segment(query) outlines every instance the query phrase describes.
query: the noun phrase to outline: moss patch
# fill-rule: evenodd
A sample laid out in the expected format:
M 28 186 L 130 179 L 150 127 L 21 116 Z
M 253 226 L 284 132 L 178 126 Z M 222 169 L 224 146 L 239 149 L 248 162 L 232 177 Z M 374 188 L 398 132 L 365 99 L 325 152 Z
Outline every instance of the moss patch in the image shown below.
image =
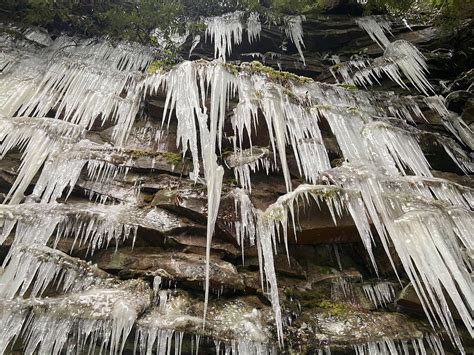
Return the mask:
M 333 273 L 333 268 L 332 268 L 328 266 L 319 266 L 319 265 L 315 267 L 318 273 L 322 274 L 323 275 L 329 275 Z
M 180 154 L 171 152 L 165 152 L 161 154 L 167 162 L 172 165 L 176 165 L 182 162 L 183 161 L 183 157 Z
M 147 71 L 149 74 L 153 74 L 157 72 L 158 71 L 167 71 L 171 69 L 172 69 L 173 65 L 167 61 L 165 60 L 154 60 L 154 61 L 150 63 L 147 69 Z
M 136 160 L 143 157 L 154 157 L 158 154 L 157 153 L 149 150 L 145 150 L 135 149 L 128 152 L 128 154 L 132 160 Z
M 278 82 L 284 86 L 286 86 L 289 82 L 293 82 L 301 84 L 313 81 L 310 78 L 302 77 L 292 73 L 283 71 L 279 71 L 272 68 L 264 65 L 257 61 L 252 61 L 249 66 L 245 70 L 252 74 L 258 74 L 258 73 L 267 75 L 270 80 Z
M 328 298 L 326 294 L 320 291 L 310 290 L 301 291 L 294 289 L 286 289 L 285 292 L 287 296 L 295 300 L 299 301 L 302 308 L 306 310 L 317 311 L 323 311 L 325 316 L 340 317 L 350 312 L 350 308 L 346 305 L 342 303 L 337 303 Z

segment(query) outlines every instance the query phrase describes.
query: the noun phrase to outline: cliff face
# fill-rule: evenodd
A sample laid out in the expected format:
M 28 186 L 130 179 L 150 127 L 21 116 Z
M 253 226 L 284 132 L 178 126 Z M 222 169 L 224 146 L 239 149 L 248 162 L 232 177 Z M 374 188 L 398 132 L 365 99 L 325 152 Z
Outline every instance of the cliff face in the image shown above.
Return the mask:
M 3 267 L 0 277 L 0 353 L 110 352 L 115 353 L 205 353 L 368 353 L 373 354 L 471 352 L 473 292 L 471 277 L 474 191 L 472 187 L 473 114 L 472 23 L 466 22 L 458 33 L 439 29 L 423 18 L 354 17 L 338 6 L 322 15 L 287 17 L 279 27 L 253 14 L 236 13 L 206 20 L 207 31 L 198 38 L 176 37 L 180 55 L 190 59 L 172 66 L 155 59 L 153 48 L 131 43 L 63 36 L 54 38 L 42 30 L 4 23 L 1 34 L 0 121 L 1 255 Z

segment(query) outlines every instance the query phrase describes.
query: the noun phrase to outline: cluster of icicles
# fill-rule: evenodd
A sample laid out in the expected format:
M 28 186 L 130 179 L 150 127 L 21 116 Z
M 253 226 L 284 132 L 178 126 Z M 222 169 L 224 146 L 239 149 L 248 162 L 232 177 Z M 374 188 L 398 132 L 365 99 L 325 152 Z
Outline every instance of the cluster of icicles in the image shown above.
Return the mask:
M 207 40 L 208 36 L 214 43 L 215 52 L 214 54 L 215 58 L 220 58 L 225 61 L 227 56 L 231 55 L 233 45 L 239 45 L 242 41 L 242 35 L 244 26 L 247 30 L 247 37 L 250 44 L 259 40 L 262 27 L 258 13 L 250 13 L 244 25 L 243 20 L 246 18 L 241 10 L 221 16 L 212 17 L 204 19 L 206 26 L 205 36 Z M 305 21 L 305 17 L 300 15 L 295 15 L 291 16 L 285 16 L 283 19 L 284 31 L 289 40 L 293 43 L 297 50 L 301 60 L 305 66 L 305 59 L 303 53 L 304 44 L 302 23 Z M 196 37 L 191 52 L 198 44 L 201 37 Z
M 368 16 L 359 18 L 355 22 L 368 33 L 371 38 L 384 50 L 383 56 L 377 58 L 373 60 L 355 55 L 348 62 L 341 63 L 337 56 L 333 58 L 335 63 L 331 70 L 333 75 L 338 82 L 341 77 L 344 83 L 352 85 L 358 85 L 366 87 L 380 82 L 383 74 L 402 87 L 408 89 L 407 85 L 404 81 L 401 75 L 402 73 L 417 90 L 427 96 L 429 92 L 433 92 L 433 88 L 425 76 L 427 68 L 424 57 L 416 47 L 407 41 L 402 40 L 390 41 L 385 33 L 391 34 L 391 25 L 387 20 L 380 16 Z
M 88 210 L 89 219 L 69 215 L 66 208 L 55 202 L 67 188 L 71 191 L 86 165 L 91 179 L 107 182 L 120 172 L 120 167 L 101 158 L 101 148 L 83 138 L 86 131 L 99 120 L 115 122 L 113 134 L 117 152 L 125 141 L 147 95 L 165 91 L 166 99 L 163 121 L 165 125 L 174 115 L 177 120 L 177 144 L 185 154 L 189 150 L 193 163 L 191 178 L 196 181 L 203 174 L 208 193 L 207 255 L 204 319 L 209 295 L 209 264 L 211 240 L 218 215 L 224 169 L 217 159 L 224 139 L 230 138 L 234 145 L 234 154 L 245 156 L 244 140 L 248 139 L 252 149 L 252 134 L 258 124 L 265 124 L 269 132 L 272 164 L 282 171 L 288 192 L 263 212 L 253 207 L 249 195 L 251 182 L 250 173 L 261 165 L 245 158 L 236 176 L 247 190 L 237 189 L 233 192 L 239 217 L 236 226 L 239 242 L 257 245 L 262 285 L 272 302 L 279 341 L 283 342 L 284 337 L 276 274 L 273 263 L 273 251 L 281 239 L 287 245 L 289 227 L 296 231 L 299 204 L 311 203 L 324 204 L 330 209 L 335 223 L 344 212 L 351 215 L 374 266 L 372 223 L 389 257 L 389 245 L 395 248 L 433 326 L 441 324 L 461 351 L 462 346 L 448 306 L 449 296 L 472 336 L 473 291 L 468 256 L 473 247 L 473 191 L 445 180 L 434 178 L 417 140 L 421 132 L 409 124 L 422 115 L 414 98 L 347 90 L 341 87 L 313 82 L 294 82 L 285 88 L 265 74 L 249 74 L 251 65 L 242 64 L 236 74 L 219 60 L 207 63 L 184 62 L 167 72 L 143 74 L 153 57 L 149 49 L 132 44 L 111 45 L 104 41 L 78 41 L 72 38 L 61 37 L 40 47 L 25 43 L 12 46 L 5 56 L 0 81 L 0 157 L 15 147 L 23 151 L 22 162 L 16 179 L 1 211 L 4 222 L 2 241 L 16 226 L 15 241 L 6 262 L 0 292 L 8 298 L 24 293 L 33 284 L 34 293 L 41 293 L 46 285 L 60 278 L 65 280 L 64 292 L 93 285 L 95 280 L 85 280 L 85 285 L 74 285 L 73 279 L 82 273 L 77 270 L 61 270 L 37 258 L 25 244 L 44 246 L 56 228 L 59 235 L 72 235 L 93 250 L 131 234 L 133 227 L 100 214 Z M 332 169 L 319 126 L 321 118 L 328 122 L 346 161 L 343 166 Z M 432 135 L 464 171 L 472 171 L 472 165 L 456 142 L 446 137 Z M 300 173 L 308 183 L 293 189 L 286 153 L 289 144 L 292 148 Z M 406 61 L 409 72 L 418 77 L 425 61 L 406 44 L 399 47 L 405 57 L 416 56 Z M 126 338 L 138 311 L 125 322 L 115 320 L 108 338 Z M 7 332 L 6 345 L 17 336 L 22 326 L 7 316 L 1 331 Z M 228 53 L 230 38 L 240 33 L 230 30 L 213 40 L 220 43 L 215 55 Z M 223 137 L 224 123 L 231 98 L 236 102 L 232 117 L 233 137 Z M 33 349 L 49 335 L 32 332 L 32 326 L 26 336 Z M 440 97 L 424 99 L 429 107 L 446 113 Z M 39 176 L 32 194 L 21 204 L 25 191 L 39 172 Z M 88 331 L 77 336 L 78 343 L 91 336 L 91 324 L 83 324 Z M 15 272 L 16 265 L 26 265 L 39 272 Z M 295 41 L 301 41 L 301 35 L 294 27 L 289 33 Z M 65 343 L 54 343 L 54 353 L 60 352 Z M 101 206 L 106 210 L 124 206 Z M 49 273 L 35 281 L 47 268 Z M 118 351 L 119 345 L 112 345 L 112 352 Z M 380 40 L 380 32 L 372 34 Z

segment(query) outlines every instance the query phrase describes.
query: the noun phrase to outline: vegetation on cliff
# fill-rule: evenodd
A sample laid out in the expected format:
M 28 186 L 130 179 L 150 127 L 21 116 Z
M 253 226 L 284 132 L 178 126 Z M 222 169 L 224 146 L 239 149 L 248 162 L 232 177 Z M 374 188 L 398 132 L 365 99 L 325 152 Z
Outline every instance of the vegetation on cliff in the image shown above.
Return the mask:
M 0 7 L 0 19 L 7 21 L 15 20 L 27 25 L 35 25 L 47 28 L 51 33 L 66 32 L 87 36 L 105 35 L 121 40 L 125 39 L 150 44 L 156 44 L 156 39 L 152 36 L 154 29 L 159 29 L 162 36 L 167 37 L 186 31 L 197 32 L 206 27 L 201 21 L 204 17 L 221 15 L 233 11 L 256 12 L 272 22 L 279 23 L 285 15 L 307 15 L 329 10 L 371 14 L 377 14 L 389 11 L 408 11 L 415 7 L 429 13 L 438 11 L 443 22 L 450 23 L 471 17 L 474 10 L 474 3 L 462 0 L 370 0 L 362 7 L 357 0 L 336 2 L 328 0 L 233 0 L 229 1 L 209 0 L 134 0 L 107 0 L 103 1 L 83 0 L 6 0 Z

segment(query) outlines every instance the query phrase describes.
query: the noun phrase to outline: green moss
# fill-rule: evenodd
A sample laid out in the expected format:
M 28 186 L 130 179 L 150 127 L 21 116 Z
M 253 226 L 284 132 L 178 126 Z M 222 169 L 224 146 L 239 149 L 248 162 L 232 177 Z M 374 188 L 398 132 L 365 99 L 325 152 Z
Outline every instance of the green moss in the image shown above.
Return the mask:
M 331 106 L 327 105 L 318 104 L 314 105 L 313 106 L 314 109 L 329 110 L 331 109 Z
M 285 292 L 287 296 L 299 301 L 302 308 L 309 310 L 324 310 L 327 316 L 340 317 L 350 312 L 350 308 L 346 304 L 337 303 L 329 299 L 325 294 L 318 291 L 311 290 L 305 291 L 301 291 L 294 289 L 286 289 Z
M 176 165 L 182 162 L 183 160 L 182 156 L 180 154 L 171 152 L 156 152 L 148 150 L 144 150 L 136 149 L 128 152 L 128 156 L 132 159 L 136 160 L 143 157 L 147 157 L 154 158 L 158 157 L 164 160 L 171 165 Z
M 227 63 L 224 64 L 224 65 L 227 70 L 232 74 L 234 75 L 238 75 L 239 71 L 239 67 L 235 65 Z
M 252 61 L 249 66 L 248 66 L 243 69 L 252 74 L 265 74 L 269 80 L 275 81 L 284 86 L 288 86 L 290 82 L 301 84 L 307 83 L 312 81 L 310 78 L 302 77 L 295 74 L 283 71 L 279 71 L 272 68 L 264 65 L 257 61 Z
M 128 156 L 129 154 L 130 158 L 135 160 L 140 158 L 143 157 L 152 157 L 156 156 L 156 153 L 152 151 L 148 150 L 135 149 L 130 151 L 129 150 Z
M 339 303 L 336 303 L 330 300 L 324 299 L 326 300 L 321 300 L 320 304 L 319 302 L 319 307 L 327 310 L 328 314 L 337 318 L 343 316 L 349 312 L 349 310 L 347 306 L 343 304 Z
M 343 190 L 342 188 L 336 187 L 332 187 L 323 190 L 321 195 L 326 199 L 328 199 L 336 197 L 340 195 Z M 330 267 L 320 266 L 319 267 L 319 268 L 324 269 L 325 272 L 321 272 L 324 273 L 332 273 L 332 269 Z M 325 269 L 329 269 L 329 271 L 328 271 Z
M 173 64 L 165 60 L 154 60 L 154 61 L 150 63 L 147 70 L 149 74 L 153 74 L 157 72 L 162 70 L 165 71 L 170 70 L 173 66 Z
M 289 297 L 303 301 L 318 300 L 325 299 L 325 298 L 324 294 L 319 291 L 309 290 L 302 291 L 297 289 L 291 288 L 287 288 L 289 289 L 285 289 L 285 294 Z
M 196 33 L 205 31 L 207 29 L 207 25 L 203 22 L 194 22 L 189 25 L 188 30 L 192 33 Z
M 183 158 L 180 154 L 171 152 L 166 152 L 162 153 L 162 155 L 169 164 L 174 165 L 180 164 L 183 160 Z

